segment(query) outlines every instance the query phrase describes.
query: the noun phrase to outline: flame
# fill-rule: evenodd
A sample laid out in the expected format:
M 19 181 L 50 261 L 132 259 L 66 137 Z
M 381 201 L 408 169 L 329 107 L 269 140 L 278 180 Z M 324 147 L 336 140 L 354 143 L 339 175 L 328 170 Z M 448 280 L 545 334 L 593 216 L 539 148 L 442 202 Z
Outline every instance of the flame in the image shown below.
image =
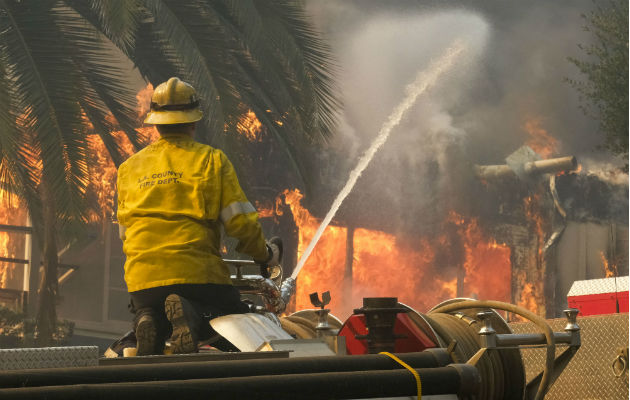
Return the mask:
M 15 195 L 10 194 L 0 188 L 0 223 L 10 225 L 25 226 L 27 221 L 26 209 Z M 0 234 L 0 256 L 10 258 L 24 258 L 25 235 L 18 233 L 1 231 Z M 0 288 L 22 289 L 21 281 L 22 276 L 19 272 L 18 264 L 4 262 L 0 262 Z
M 112 217 L 116 178 L 116 169 L 100 137 L 95 134 L 88 134 L 88 150 L 90 158 L 96 161 L 89 168 L 89 189 L 96 197 L 100 206 L 100 214 L 93 213 L 88 217 L 91 222 L 108 220 Z M 23 226 L 27 223 L 27 211 L 16 196 L 9 194 L 0 188 L 0 224 Z M 0 256 L 11 258 L 24 258 L 25 235 L 11 232 L 0 232 Z M 23 276 L 17 273 L 18 269 L 14 263 L 0 262 L 0 288 L 22 288 L 18 281 Z M 154 86 L 148 84 L 145 88 L 141 89 L 136 96 L 138 118 L 143 117 L 149 109 Z M 136 151 L 122 130 L 111 133 L 122 150 L 125 159 Z M 22 144 L 22 151 L 30 155 L 30 160 L 37 171 L 41 171 L 41 159 L 37 150 L 28 141 Z M 27 108 L 22 114 L 16 118 L 16 124 L 24 130 L 28 136 L 31 127 L 29 123 L 31 110 Z M 152 141 L 160 135 L 151 127 L 143 127 L 137 129 L 140 136 Z M 86 132 L 94 131 L 94 127 L 84 112 L 83 117 Z M 112 114 L 106 117 L 114 120 Z M 42 176 L 36 176 L 37 181 Z
M 526 217 L 529 222 L 533 224 L 537 239 L 537 249 L 539 257 L 543 257 L 544 238 L 545 240 L 544 220 L 541 213 L 541 198 L 540 194 L 534 194 L 524 199 L 524 208 Z
M 511 252 L 509 247 L 486 238 L 476 220 L 467 218 L 452 212 L 444 224 L 456 224 L 456 232 L 464 248 L 456 248 L 446 235 L 435 237 L 401 238 L 385 232 L 360 228 L 354 229 L 353 240 L 352 281 L 350 290 L 343 278 L 346 273 L 346 247 L 348 228 L 332 225 L 328 227 L 299 275 L 296 294 L 296 309 L 311 308 L 308 298 L 310 293 L 330 290 L 332 299 L 328 307 L 339 317 L 347 317 L 354 307 L 358 307 L 363 297 L 386 297 L 395 296 L 402 302 L 420 311 L 424 311 L 441 301 L 457 296 L 457 274 L 455 269 L 438 268 L 438 252 L 460 251 L 464 253 L 462 268 L 466 271 L 463 284 L 466 295 L 475 294 L 479 297 L 506 301 L 510 299 Z M 298 258 L 302 255 L 321 222 L 300 204 L 303 196 L 298 190 L 285 190 L 282 195 L 285 203 L 292 211 L 298 230 Z
M 89 174 L 90 178 L 90 190 L 95 194 L 100 208 L 100 214 L 92 213 L 89 217 L 89 222 L 106 221 L 112 219 L 114 212 L 114 198 L 116 191 L 117 169 L 100 136 L 96 134 L 89 134 L 88 139 L 88 150 L 91 159 L 96 161 L 90 166 Z M 153 87 L 150 82 L 136 94 L 137 103 L 136 109 L 138 117 L 138 126 L 150 108 L 150 103 L 153 92 Z M 124 160 L 135 153 L 136 149 L 123 131 L 110 132 L 120 149 Z M 153 142 L 159 138 L 159 134 L 152 125 L 148 127 L 140 127 L 136 129 L 141 142 Z M 89 121 L 86 121 L 86 127 L 90 129 Z M 109 119 L 114 117 L 108 114 Z
M 520 298 L 518 299 L 517 304 L 520 307 L 528 310 L 534 313 L 538 313 L 538 305 L 536 301 L 537 296 L 535 286 L 531 283 L 526 283 L 523 285 L 523 289 L 520 294 Z M 515 316 L 515 320 L 524 321 L 523 317 Z
M 257 210 L 259 218 L 269 218 L 274 217 L 277 215 L 275 207 L 276 203 L 272 204 L 266 204 L 268 203 L 263 204 L 259 201 L 255 201 L 256 210 Z
M 27 139 L 20 144 L 21 150 L 37 175 L 33 177 L 37 184 L 41 178 L 42 165 L 41 159 L 38 155 L 39 150 L 33 146 L 30 139 L 35 135 L 32 129 L 32 117 L 31 119 L 32 108 L 28 107 L 21 115 L 16 117 L 15 123 L 24 131 L 24 135 Z M 27 224 L 27 208 L 16 195 L 0 188 L 0 224 L 23 226 Z M 21 233 L 0 231 L 0 257 L 15 258 L 24 258 L 24 252 L 26 244 L 26 235 Z M 0 288 L 16 289 L 21 290 L 24 286 L 22 281 L 23 275 L 18 272 L 24 268 L 19 264 L 0 262 Z M 0 164 L 7 161 L 0 159 Z
M 150 105 L 152 96 L 154 91 L 154 86 L 149 82 L 146 87 L 142 89 L 136 94 L 137 106 L 137 113 L 139 119 L 144 118 L 146 114 L 150 109 Z
M 447 219 L 459 226 L 459 235 L 463 240 L 465 253 L 464 266 L 465 273 L 464 286 L 467 292 L 467 296 L 475 295 L 494 300 L 509 301 L 511 290 L 511 250 L 507 245 L 498 243 L 493 239 L 485 239 L 477 219 L 467 219 L 451 210 Z
M 90 167 L 89 172 L 90 185 L 89 189 L 95 194 L 98 202 L 101 214 L 91 213 L 89 217 L 90 222 L 110 220 L 114 213 L 114 198 L 116 191 L 117 169 L 112 160 L 100 136 L 95 134 L 92 134 L 88 136 L 88 151 L 91 159 L 95 161 Z M 122 151 L 123 158 L 127 158 L 136 151 L 123 131 L 116 131 L 111 133 Z
M 606 256 L 603 251 L 600 251 L 600 256 L 604 270 L 605 276 L 606 278 L 618 276 L 618 268 L 615 262 L 610 262 Z
M 535 267 L 529 269 L 529 274 L 524 271 L 520 271 L 516 277 L 516 286 L 519 293 L 516 302 L 518 305 L 538 314 L 543 313 L 545 305 L 544 296 L 542 269 L 544 262 L 545 222 L 542 213 L 541 194 L 534 194 L 524 198 L 524 211 L 526 219 L 532 227 L 536 237 L 536 253 L 530 260 L 530 264 Z M 515 319 L 521 320 L 520 316 Z
M 540 119 L 529 119 L 524 125 L 525 131 L 529 134 L 530 138 L 525 144 L 528 146 L 544 159 L 547 159 L 558 152 L 559 141 L 550 135 L 545 129 L 541 127 L 542 123 Z
M 244 136 L 249 140 L 253 142 L 255 141 L 262 142 L 261 130 L 262 132 L 262 124 L 259 120 L 256 115 L 252 110 L 248 110 L 245 114 L 243 114 L 239 120 L 236 125 L 237 131 Z
M 330 225 L 325 231 L 320 240 L 318 250 L 324 248 L 328 251 L 314 251 L 307 262 L 298 278 L 298 284 L 296 290 L 296 309 L 313 308 L 308 299 L 311 292 L 330 290 L 332 299 L 328 307 L 336 310 L 342 307 L 344 299 L 341 295 L 343 291 L 343 280 L 339 278 L 343 276 L 345 262 L 346 228 Z M 283 195 L 285 204 L 290 207 L 296 224 L 299 230 L 297 255 L 299 259 L 304 252 L 317 229 L 319 221 L 310 214 L 306 208 L 302 207 L 300 203 L 303 196 L 298 190 L 284 190 Z M 321 282 L 325 282 L 327 286 L 324 290 Z

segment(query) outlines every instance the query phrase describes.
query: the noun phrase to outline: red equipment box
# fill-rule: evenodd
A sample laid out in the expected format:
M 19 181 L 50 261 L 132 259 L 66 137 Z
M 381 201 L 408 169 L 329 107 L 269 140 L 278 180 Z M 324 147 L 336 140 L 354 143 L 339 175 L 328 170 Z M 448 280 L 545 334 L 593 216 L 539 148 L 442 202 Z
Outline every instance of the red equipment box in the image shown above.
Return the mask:
M 404 313 L 399 313 L 396 317 L 396 321 L 394 325 L 394 333 L 405 337 L 397 340 L 396 340 L 394 353 L 418 352 L 430 348 L 437 347 L 437 344 L 410 319 L 408 315 Z M 339 331 L 339 336 L 345 336 L 346 340 L 347 354 L 351 355 L 362 354 L 368 354 L 368 348 L 366 339 L 357 339 L 355 335 L 364 335 L 368 333 L 365 323 L 365 315 L 351 315 Z
M 617 277 L 576 281 L 573 284 L 567 296 L 568 303 L 569 307 L 578 309 L 581 316 L 595 315 L 628 312 L 628 276 L 623 277 Z

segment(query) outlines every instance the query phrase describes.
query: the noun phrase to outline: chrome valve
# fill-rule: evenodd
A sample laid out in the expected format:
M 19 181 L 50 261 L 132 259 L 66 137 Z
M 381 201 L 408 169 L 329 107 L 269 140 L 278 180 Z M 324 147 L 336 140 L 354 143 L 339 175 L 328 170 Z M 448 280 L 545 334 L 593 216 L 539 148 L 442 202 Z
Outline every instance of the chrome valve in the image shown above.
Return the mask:
M 496 332 L 492 326 L 491 318 L 494 314 L 490 311 L 484 311 L 476 314 L 477 318 L 482 322 L 482 326 L 478 333 L 481 337 L 482 341 L 482 347 L 489 348 L 493 348 L 497 347 Z
M 567 323 L 564 328 L 565 331 L 577 331 L 581 330 L 577 323 L 577 316 L 579 312 L 579 310 L 572 308 L 571 309 L 567 309 L 563 311 L 564 314 L 567 319 Z

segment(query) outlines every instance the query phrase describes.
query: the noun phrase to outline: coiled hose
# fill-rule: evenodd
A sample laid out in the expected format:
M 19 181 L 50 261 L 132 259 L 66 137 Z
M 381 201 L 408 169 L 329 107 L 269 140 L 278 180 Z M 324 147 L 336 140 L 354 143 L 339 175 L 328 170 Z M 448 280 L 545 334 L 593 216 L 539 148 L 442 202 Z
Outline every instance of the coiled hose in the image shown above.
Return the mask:
M 441 338 L 450 344 L 455 339 L 457 344 L 454 350 L 454 361 L 458 363 L 466 362 L 469 359 L 478 351 L 480 347 L 476 337 L 475 324 L 471 326 L 464 320 L 449 314 L 434 313 L 426 316 L 426 318 Z M 479 390 L 479 399 L 490 400 L 500 400 L 504 399 L 504 393 L 503 380 L 504 370 L 501 358 L 497 352 L 490 352 L 480 359 L 476 365 L 480 374 L 483 378 Z
M 316 327 L 318 323 L 318 316 L 315 310 L 302 310 L 289 316 L 281 317 L 280 320 L 282 329 L 299 339 L 309 339 L 317 337 L 317 331 Z M 337 318 L 329 314 L 327 320 L 331 328 L 335 330 L 339 330 L 342 324 Z
M 479 349 L 479 345 L 476 341 L 476 336 L 469 335 L 472 329 L 468 327 L 466 322 L 455 316 L 447 314 L 458 311 L 479 308 L 490 308 L 507 311 L 521 316 L 536 324 L 544 333 L 546 340 L 546 357 L 545 366 L 539 388 L 534 398 L 536 400 L 542 400 L 547 392 L 550 378 L 553 373 L 555 354 L 555 340 L 552 329 L 543 318 L 527 310 L 512 304 L 496 301 L 485 300 L 481 301 L 466 300 L 437 307 L 426 316 L 430 321 L 432 326 L 438 334 L 448 341 L 453 338 L 457 338 L 460 355 L 469 358 Z M 496 352 L 490 352 L 485 361 L 480 360 L 477 365 L 482 376 L 487 378 L 483 384 L 480 393 L 480 399 L 505 399 L 505 388 L 509 389 L 510 385 L 505 383 L 502 376 L 506 361 L 511 364 L 510 357 L 504 358 L 503 364 Z

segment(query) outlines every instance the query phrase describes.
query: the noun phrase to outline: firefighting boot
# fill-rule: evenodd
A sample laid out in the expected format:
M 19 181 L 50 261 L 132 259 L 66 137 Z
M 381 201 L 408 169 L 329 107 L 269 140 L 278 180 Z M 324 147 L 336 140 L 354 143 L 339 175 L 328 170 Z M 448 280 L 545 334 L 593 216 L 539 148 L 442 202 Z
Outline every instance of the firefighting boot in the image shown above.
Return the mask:
M 137 355 L 140 356 L 155 354 L 157 341 L 157 329 L 155 320 L 152 315 L 146 314 L 141 316 L 136 325 L 135 334 L 137 341 Z
M 187 299 L 175 294 L 170 294 L 165 301 L 165 311 L 167 318 L 172 323 L 172 335 L 170 340 L 172 352 L 176 354 L 191 353 L 198 351 L 199 332 L 200 331 L 202 318 L 195 310 L 193 306 Z

